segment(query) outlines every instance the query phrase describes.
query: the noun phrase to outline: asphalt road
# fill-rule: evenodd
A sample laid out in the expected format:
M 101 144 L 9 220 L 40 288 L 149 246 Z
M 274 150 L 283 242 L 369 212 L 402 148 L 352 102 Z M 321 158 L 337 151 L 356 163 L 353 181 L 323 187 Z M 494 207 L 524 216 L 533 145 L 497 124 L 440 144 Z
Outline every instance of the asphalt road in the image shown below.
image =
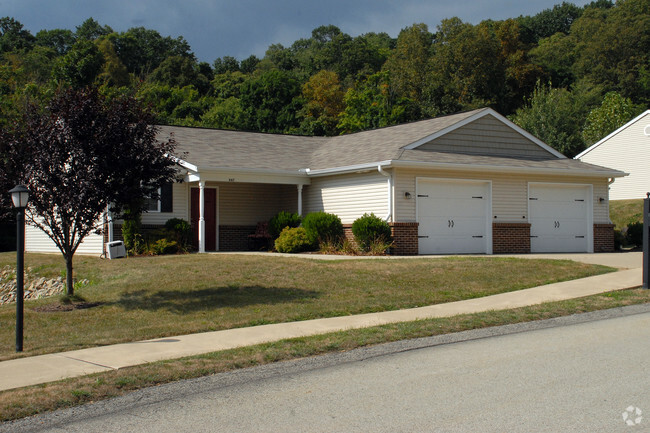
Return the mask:
M 632 432 L 650 431 L 650 308 L 649 304 L 519 325 L 500 327 L 388 344 L 366 349 L 255 368 L 147 389 L 116 399 L 0 425 L 0 432 L 300 432 Z

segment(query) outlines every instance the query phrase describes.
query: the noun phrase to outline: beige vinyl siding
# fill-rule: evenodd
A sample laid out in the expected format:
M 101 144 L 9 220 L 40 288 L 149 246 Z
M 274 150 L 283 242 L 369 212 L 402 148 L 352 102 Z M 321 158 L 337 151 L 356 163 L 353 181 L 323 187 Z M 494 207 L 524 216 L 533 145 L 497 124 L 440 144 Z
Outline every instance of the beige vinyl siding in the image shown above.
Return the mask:
M 416 222 L 416 207 L 415 192 L 416 178 L 420 177 L 483 180 L 492 182 L 492 222 L 527 222 L 528 216 L 528 182 L 593 184 L 594 223 L 609 223 L 609 218 L 607 200 L 607 179 L 603 178 L 588 179 L 568 176 L 523 175 L 453 171 L 419 170 L 410 169 L 397 169 L 395 175 L 395 221 L 402 222 Z M 412 199 L 406 199 L 404 192 L 410 192 Z M 599 203 L 599 197 L 603 197 L 605 201 Z
M 536 160 L 555 159 L 553 155 L 489 114 L 479 119 L 418 147 L 418 150 L 490 156 L 498 156 Z
M 650 125 L 650 112 L 632 124 L 590 151 L 580 158 L 583 162 L 608 167 L 630 173 L 628 177 L 617 178 L 610 188 L 610 200 L 635 199 L 646 198 L 646 192 L 650 192 L 650 136 L 645 136 L 644 129 Z
M 56 245 L 47 234 L 37 227 L 31 225 L 27 225 L 25 231 L 25 252 L 55 253 L 61 253 Z M 92 233 L 82 241 L 75 254 L 88 255 L 95 255 L 100 256 L 103 252 L 103 236 Z
M 344 224 L 349 224 L 365 213 L 373 213 L 381 218 L 385 218 L 388 212 L 388 178 L 378 173 L 371 173 L 351 174 L 313 178 L 311 184 L 305 187 L 303 198 L 304 214 L 317 211 L 323 211 L 338 215 Z
M 218 201 L 219 225 L 254 225 L 258 222 L 267 221 L 280 210 L 289 210 L 294 212 L 298 209 L 285 209 L 283 204 L 288 204 L 290 200 L 287 196 L 292 194 L 296 196 L 297 204 L 297 190 L 295 186 L 271 184 L 236 183 L 223 182 L 215 183 L 207 182 L 206 188 L 218 187 Z
M 189 184 L 185 183 L 174 183 L 172 187 L 172 202 L 173 212 L 146 212 L 142 214 L 141 220 L 143 225 L 164 225 L 166 221 L 172 218 L 181 218 L 189 222 L 189 209 L 188 205 L 189 201 Z

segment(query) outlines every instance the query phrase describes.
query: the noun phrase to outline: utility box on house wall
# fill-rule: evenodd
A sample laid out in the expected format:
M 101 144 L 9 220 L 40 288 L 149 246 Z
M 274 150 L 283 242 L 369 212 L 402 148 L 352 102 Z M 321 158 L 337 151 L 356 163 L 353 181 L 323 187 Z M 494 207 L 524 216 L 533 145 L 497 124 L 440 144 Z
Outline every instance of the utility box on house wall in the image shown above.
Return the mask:
M 126 257 L 126 250 L 123 241 L 112 241 L 114 242 L 109 242 L 105 244 L 106 254 L 109 259 L 113 259 Z

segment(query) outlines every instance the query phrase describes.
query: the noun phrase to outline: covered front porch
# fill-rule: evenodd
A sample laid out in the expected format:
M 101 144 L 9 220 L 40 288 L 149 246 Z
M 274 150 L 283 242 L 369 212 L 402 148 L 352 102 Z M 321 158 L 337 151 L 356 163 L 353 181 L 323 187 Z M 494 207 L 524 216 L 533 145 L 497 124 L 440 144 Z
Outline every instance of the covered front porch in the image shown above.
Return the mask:
M 254 233 L 259 222 L 268 222 L 271 217 L 281 211 L 295 212 L 302 215 L 303 211 L 303 188 L 311 182 L 303 172 L 290 175 L 284 173 L 243 173 L 214 172 L 210 173 L 189 173 L 186 179 L 189 199 L 188 213 L 193 232 L 193 243 L 199 253 L 214 251 L 244 251 L 249 249 L 249 235 Z

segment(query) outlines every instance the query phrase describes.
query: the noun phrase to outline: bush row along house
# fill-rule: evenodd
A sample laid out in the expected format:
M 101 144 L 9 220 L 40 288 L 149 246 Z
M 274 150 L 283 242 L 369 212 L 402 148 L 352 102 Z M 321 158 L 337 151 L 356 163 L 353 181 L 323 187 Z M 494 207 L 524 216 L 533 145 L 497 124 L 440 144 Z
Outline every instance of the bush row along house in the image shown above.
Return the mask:
M 191 222 L 198 252 L 247 250 L 247 239 L 259 222 L 266 221 L 281 210 L 305 214 L 320 210 L 338 215 L 348 229 L 354 220 L 365 213 L 373 213 L 390 223 L 394 237 L 393 253 L 399 255 L 436 254 L 482 254 L 548 252 L 598 252 L 614 250 L 613 226 L 609 220 L 608 189 L 614 179 L 625 176 L 624 172 L 567 158 L 490 108 L 482 109 L 337 137 L 308 137 L 169 126 L 161 126 L 159 132 L 161 139 L 172 135 L 177 143 L 179 175 L 184 181 L 162 188 L 160 201 L 151 203 L 149 211 L 142 216 L 143 229 L 160 227 L 170 218 L 182 218 Z M 27 234 L 27 251 L 42 251 L 54 248 L 38 229 L 30 228 Z M 77 252 L 102 254 L 106 235 L 88 238 Z M 106 232 L 119 237 L 119 221 L 114 221 Z

